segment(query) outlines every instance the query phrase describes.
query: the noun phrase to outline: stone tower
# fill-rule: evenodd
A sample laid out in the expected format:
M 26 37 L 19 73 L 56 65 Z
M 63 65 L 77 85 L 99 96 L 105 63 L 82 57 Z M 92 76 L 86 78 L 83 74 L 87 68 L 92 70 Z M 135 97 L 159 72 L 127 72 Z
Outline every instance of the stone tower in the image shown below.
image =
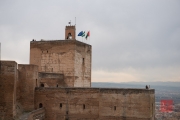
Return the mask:
M 72 36 L 72 40 L 67 39 L 65 40 L 55 40 L 31 41 L 30 44 L 30 64 L 38 65 L 39 70 L 37 70 L 43 74 L 40 75 L 47 73 L 55 73 L 57 74 L 50 77 L 53 78 L 57 79 L 57 76 L 61 76 L 64 75 L 64 79 L 58 81 L 62 81 L 58 83 L 57 82 L 58 86 L 67 87 L 90 87 L 91 85 L 91 45 L 75 40 L 75 26 L 66 26 L 65 33 L 68 35 L 70 32 Z M 47 83 L 44 81 L 43 81 L 43 82 Z
M 75 40 L 76 38 L 76 30 L 75 26 L 66 26 L 65 31 L 65 39 Z

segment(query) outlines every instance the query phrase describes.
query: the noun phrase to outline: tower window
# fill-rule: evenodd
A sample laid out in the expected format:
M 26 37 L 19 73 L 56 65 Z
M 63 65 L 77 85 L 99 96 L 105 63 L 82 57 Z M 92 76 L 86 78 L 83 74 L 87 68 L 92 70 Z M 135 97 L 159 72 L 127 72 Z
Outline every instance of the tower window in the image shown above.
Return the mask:
M 114 110 L 116 110 L 116 106 L 114 106 Z
M 83 58 L 82 64 L 84 65 L 84 63 L 85 59 Z
M 67 39 L 72 39 L 72 37 L 71 33 L 68 33 Z
M 85 109 L 85 104 L 83 104 L 83 109 Z
M 44 85 L 45 84 L 41 83 L 41 87 L 44 87 Z
M 62 103 L 60 103 L 60 108 L 62 108 Z
M 48 54 L 48 51 L 47 52 Z
M 42 108 L 43 106 L 43 104 L 41 102 L 39 105 L 39 108 Z

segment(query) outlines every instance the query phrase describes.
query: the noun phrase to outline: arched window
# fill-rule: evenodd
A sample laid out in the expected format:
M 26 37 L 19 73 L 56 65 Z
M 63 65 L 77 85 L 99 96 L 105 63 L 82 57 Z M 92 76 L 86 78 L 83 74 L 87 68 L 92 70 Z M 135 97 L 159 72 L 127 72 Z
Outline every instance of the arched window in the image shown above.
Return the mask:
M 71 33 L 68 33 L 67 39 L 72 39 L 72 37 Z
M 44 84 L 42 82 L 40 86 L 43 87 L 44 87 Z
M 41 102 L 39 105 L 39 108 L 42 108 L 43 106 L 43 104 Z

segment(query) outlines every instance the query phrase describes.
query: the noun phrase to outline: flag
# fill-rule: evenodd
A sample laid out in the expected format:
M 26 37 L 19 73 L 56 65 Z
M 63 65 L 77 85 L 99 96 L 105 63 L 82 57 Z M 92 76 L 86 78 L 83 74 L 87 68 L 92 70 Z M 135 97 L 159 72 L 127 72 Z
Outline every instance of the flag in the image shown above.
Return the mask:
M 90 31 L 88 31 L 85 38 L 87 39 L 90 35 Z
M 78 36 L 82 36 L 83 35 L 83 31 L 81 31 L 78 35 Z
M 82 35 L 83 38 L 85 35 L 85 30 Z

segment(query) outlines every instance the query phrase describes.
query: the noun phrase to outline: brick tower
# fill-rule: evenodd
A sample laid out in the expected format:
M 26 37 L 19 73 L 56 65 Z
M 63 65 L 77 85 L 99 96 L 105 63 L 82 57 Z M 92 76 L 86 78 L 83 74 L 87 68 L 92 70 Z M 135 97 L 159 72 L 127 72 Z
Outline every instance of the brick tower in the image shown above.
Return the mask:
M 57 86 L 68 87 L 90 87 L 91 85 L 91 45 L 75 40 L 75 30 L 76 30 L 75 26 L 66 26 L 65 30 L 66 36 L 69 39 L 61 40 L 51 40 L 35 41 L 31 41 L 30 44 L 30 64 L 38 65 L 38 71 L 41 72 L 41 76 L 49 76 L 47 80 L 46 77 L 42 79 L 43 84 L 47 84 L 47 88 L 48 86 Z M 52 79 L 48 81 L 48 79 L 52 78 L 55 80 L 53 81 L 59 81 L 58 83 L 56 82 L 56 84 L 52 84 L 53 83 Z M 64 78 L 62 81 L 62 78 L 56 76 L 62 76 L 63 74 Z M 50 82 L 51 80 L 51 85 L 50 84 Z M 56 74 L 51 74 L 54 73 Z
M 66 26 L 65 31 L 65 39 L 74 40 L 76 39 L 76 30 L 75 26 L 73 26 L 69 25 L 71 26 Z

